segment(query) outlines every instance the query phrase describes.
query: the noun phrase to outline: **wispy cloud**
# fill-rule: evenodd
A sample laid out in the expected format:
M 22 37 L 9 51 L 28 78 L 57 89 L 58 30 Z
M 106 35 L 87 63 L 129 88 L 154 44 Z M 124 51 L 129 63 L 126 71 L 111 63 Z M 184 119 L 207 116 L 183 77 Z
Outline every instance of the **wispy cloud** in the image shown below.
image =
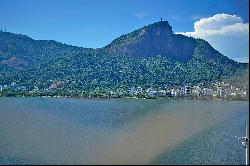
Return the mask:
M 249 57 L 247 56 L 245 57 L 243 57 L 235 58 L 235 61 L 247 63 L 249 63 Z
M 200 15 L 195 15 L 190 18 L 194 21 L 197 21 L 203 17 Z
M 242 62 L 248 62 L 249 48 L 249 23 L 244 23 L 242 18 L 235 15 L 231 15 L 222 13 L 221 14 L 217 14 L 211 17 L 206 18 L 202 18 L 194 23 L 194 32 L 177 32 L 178 34 L 182 34 L 187 36 L 191 36 L 197 38 L 201 38 L 207 40 L 212 46 L 223 54 L 234 60 Z
M 149 14 L 150 13 L 146 12 L 142 11 L 144 12 L 139 12 L 134 15 L 138 18 L 143 18 L 149 15 Z

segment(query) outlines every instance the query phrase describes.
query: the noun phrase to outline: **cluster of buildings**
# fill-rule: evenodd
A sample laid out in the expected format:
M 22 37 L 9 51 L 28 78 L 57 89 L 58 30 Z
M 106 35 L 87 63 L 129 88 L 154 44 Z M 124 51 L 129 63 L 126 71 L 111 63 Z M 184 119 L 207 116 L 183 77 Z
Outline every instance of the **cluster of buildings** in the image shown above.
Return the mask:
M 14 90 L 27 91 L 27 88 L 24 86 L 19 86 L 17 83 L 13 82 L 9 85 L 5 84 L 6 85 L 1 85 L 0 83 L 0 92 L 1 92 L 5 89 L 10 89 Z
M 162 97 L 166 97 L 171 98 L 171 97 L 178 98 L 188 97 L 197 98 L 203 98 L 210 99 L 214 98 L 221 99 L 245 98 L 249 96 L 248 87 L 241 87 L 243 88 L 236 87 L 227 83 L 221 82 L 217 82 L 211 86 L 207 87 L 201 84 L 196 85 L 192 86 L 188 85 L 182 86 L 171 86 L 163 88 L 158 88 L 156 89 L 152 88 L 148 88 L 144 89 L 139 86 L 140 87 L 132 87 L 127 89 L 129 90 L 123 92 L 120 90 L 117 92 L 112 92 L 112 95 L 116 95 L 120 96 L 122 95 L 132 97 L 140 97 L 142 96 L 152 98 Z
M 0 83 L 0 92 L 1 92 L 6 89 L 14 90 L 15 91 L 19 91 L 32 93 L 39 92 L 45 92 L 52 91 L 58 89 L 62 87 L 64 83 L 63 81 L 55 81 L 47 88 L 41 89 L 37 86 L 36 85 L 30 88 L 29 88 L 25 86 L 21 86 L 14 82 L 10 83 L 12 84 L 6 85 L 8 84 L 2 85 Z
M 164 98 L 162 97 L 171 98 L 182 98 L 189 97 L 187 98 L 208 99 L 237 99 L 248 98 L 249 92 L 248 88 L 248 84 L 244 86 L 238 87 L 229 84 L 224 82 L 217 82 L 210 86 L 208 88 L 202 84 L 193 85 L 193 86 L 188 85 L 182 86 L 167 86 L 163 88 L 142 88 L 141 86 L 135 87 L 131 87 L 127 89 L 121 89 L 108 91 L 107 94 L 102 95 L 97 93 L 96 96 L 99 97 L 119 97 L 142 98 Z M 24 86 L 20 86 L 14 82 L 9 85 L 0 85 L 0 91 L 1 93 L 4 89 L 8 89 L 16 91 L 21 91 L 27 93 L 32 93 L 39 92 L 44 93 L 56 90 L 60 90 L 63 86 L 65 82 L 59 81 L 53 81 L 49 87 L 44 89 L 39 89 L 38 85 L 30 89 Z

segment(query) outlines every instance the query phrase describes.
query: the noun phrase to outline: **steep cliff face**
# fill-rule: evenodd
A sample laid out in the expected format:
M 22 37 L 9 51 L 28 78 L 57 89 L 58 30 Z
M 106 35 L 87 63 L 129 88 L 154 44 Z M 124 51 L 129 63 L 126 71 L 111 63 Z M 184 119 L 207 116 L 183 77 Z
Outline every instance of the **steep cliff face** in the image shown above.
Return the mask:
M 182 61 L 191 59 L 195 49 L 196 45 L 196 39 L 188 37 L 181 35 L 177 35 L 173 33 L 172 28 L 167 21 L 161 21 L 149 25 L 128 34 L 122 36 L 116 39 L 104 48 L 111 54 L 123 54 L 131 56 L 137 58 L 144 58 L 159 55 L 165 56 L 172 59 L 176 59 Z

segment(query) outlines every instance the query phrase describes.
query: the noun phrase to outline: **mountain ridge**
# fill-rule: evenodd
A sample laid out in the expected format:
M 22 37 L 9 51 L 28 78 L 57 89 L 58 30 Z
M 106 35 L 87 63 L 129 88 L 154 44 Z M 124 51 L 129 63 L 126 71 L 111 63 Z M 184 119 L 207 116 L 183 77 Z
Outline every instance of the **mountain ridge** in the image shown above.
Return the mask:
M 209 84 L 219 80 L 232 77 L 240 74 L 248 69 L 249 64 L 236 62 L 223 55 L 216 50 L 207 42 L 201 39 L 196 39 L 178 34 L 174 34 L 171 27 L 168 22 L 162 21 L 145 26 L 130 33 L 120 36 L 104 47 L 96 49 L 73 46 L 54 41 L 46 40 L 35 40 L 26 36 L 5 32 L 0 32 L 0 85 L 9 84 L 13 82 L 31 89 L 35 86 L 45 89 L 51 86 L 52 82 L 56 81 L 63 82 L 63 90 L 78 93 L 85 91 L 92 91 L 96 89 L 107 91 L 111 89 L 127 88 L 132 86 L 153 87 L 162 87 L 174 85 L 195 84 L 202 83 Z
M 2 41 L 7 41 L 3 38 L 3 34 L 7 34 L 10 38 L 15 37 L 20 41 L 25 40 L 24 42 L 27 42 L 26 45 L 30 45 L 32 47 L 36 47 L 33 49 L 42 49 L 40 55 L 43 50 L 42 45 L 56 45 L 56 48 L 44 48 L 47 49 L 53 49 L 55 53 L 55 49 L 59 49 L 64 48 L 68 49 L 71 51 L 79 53 L 84 53 L 84 51 L 96 51 L 103 50 L 109 54 L 123 54 L 137 58 L 144 58 L 151 57 L 159 55 L 165 56 L 168 52 L 168 58 L 180 60 L 190 60 L 194 54 L 195 48 L 197 44 L 197 41 L 203 42 L 208 45 L 218 54 L 223 55 L 216 50 L 206 41 L 202 39 L 196 39 L 192 37 L 188 37 L 180 34 L 174 34 L 171 27 L 167 21 L 160 21 L 148 25 L 138 29 L 134 31 L 120 36 L 115 39 L 105 46 L 100 48 L 87 48 L 76 46 L 70 45 L 60 42 L 53 40 L 36 40 L 26 35 L 12 33 L 10 32 L 2 32 L 0 31 L 0 60 L 9 60 L 4 58 L 4 52 L 2 48 L 6 43 L 1 42 Z M 154 34 L 149 35 L 161 36 L 162 39 L 162 29 L 166 29 L 167 34 L 170 38 L 173 37 L 176 43 L 167 43 L 173 46 L 172 50 L 166 50 L 165 47 L 164 42 L 158 42 L 153 39 L 145 44 L 141 44 L 141 48 L 146 48 L 142 52 L 142 54 L 140 50 L 132 50 L 132 54 L 129 48 L 126 48 L 130 46 L 130 45 L 126 47 L 124 41 L 128 38 L 132 41 L 134 37 L 138 37 L 138 34 L 141 35 L 142 31 L 147 31 L 146 33 L 150 31 L 156 31 Z M 185 41 L 189 44 L 185 45 L 179 44 L 178 40 L 179 41 Z M 162 50 L 157 50 L 151 49 L 157 46 L 161 48 L 165 48 Z M 6 56 L 9 58 L 21 58 L 18 56 L 12 55 L 14 56 Z M 180 53 L 180 55 L 173 55 L 173 49 L 178 52 L 174 54 Z M 61 55 L 69 53 L 66 51 L 62 51 Z M 147 48 L 148 45 L 151 45 L 152 48 Z M 118 48 L 121 44 L 123 48 Z M 183 51 L 178 51 L 180 47 Z M 40 53 L 32 53 L 38 55 Z M 168 38 L 163 39 L 168 41 Z M 32 45 L 32 42 L 37 43 Z M 48 58 L 45 54 L 45 59 Z M 23 56 L 24 60 L 27 57 Z M 138 40 L 137 43 L 142 41 Z M 137 47 L 136 44 L 133 48 Z M 157 32 L 157 26 L 159 29 Z M 185 58 L 185 53 L 187 55 Z M 11 44 L 16 43 L 12 42 Z M 26 51 L 20 50 L 24 52 Z
M 56 40 L 36 40 L 32 38 L 25 35 L 12 33 L 10 32 L 0 32 L 0 62 L 4 60 L 8 61 L 14 58 L 17 59 L 22 59 L 27 65 L 25 65 L 26 67 L 31 65 L 31 67 L 34 63 L 38 63 L 38 61 L 41 61 L 60 57 L 72 52 L 83 53 L 85 52 L 83 51 L 91 50 L 91 48 L 84 48 L 70 45 L 55 41 Z
M 125 54 L 132 57 L 139 58 L 152 57 L 158 55 L 162 55 L 174 59 L 182 61 L 188 61 L 193 57 L 195 49 L 199 42 L 203 42 L 211 47 L 213 52 L 216 52 L 217 56 L 224 56 L 213 48 L 209 43 L 204 40 L 200 39 L 196 39 L 192 37 L 188 37 L 180 34 L 174 34 L 171 27 L 167 21 L 159 21 L 148 25 L 127 34 L 121 36 L 112 41 L 111 43 L 104 47 L 110 54 Z

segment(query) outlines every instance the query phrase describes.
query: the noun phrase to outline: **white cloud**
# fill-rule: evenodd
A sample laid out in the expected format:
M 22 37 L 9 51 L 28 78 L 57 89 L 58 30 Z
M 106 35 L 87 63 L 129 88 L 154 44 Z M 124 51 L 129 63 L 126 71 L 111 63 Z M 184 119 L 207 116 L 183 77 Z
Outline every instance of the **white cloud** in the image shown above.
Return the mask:
M 244 62 L 249 62 L 249 23 L 244 23 L 241 17 L 235 15 L 231 15 L 222 13 L 223 14 L 217 14 L 211 17 L 203 18 L 199 20 L 194 23 L 194 32 L 177 32 L 178 34 L 182 34 L 187 36 L 191 36 L 197 38 L 201 38 L 207 41 L 216 49 L 226 56 L 237 61 Z
M 143 18 L 149 15 L 147 12 L 138 12 L 137 14 L 136 12 L 136 17 L 141 18 Z

